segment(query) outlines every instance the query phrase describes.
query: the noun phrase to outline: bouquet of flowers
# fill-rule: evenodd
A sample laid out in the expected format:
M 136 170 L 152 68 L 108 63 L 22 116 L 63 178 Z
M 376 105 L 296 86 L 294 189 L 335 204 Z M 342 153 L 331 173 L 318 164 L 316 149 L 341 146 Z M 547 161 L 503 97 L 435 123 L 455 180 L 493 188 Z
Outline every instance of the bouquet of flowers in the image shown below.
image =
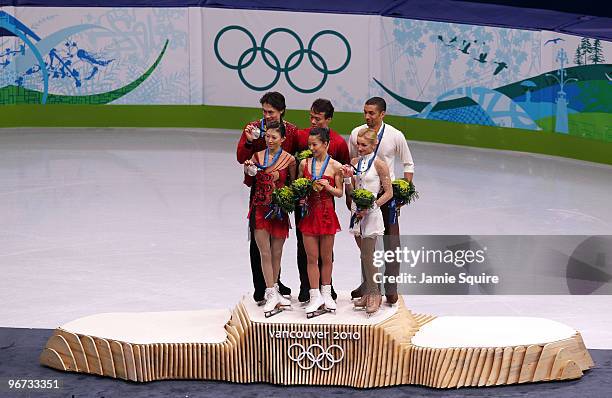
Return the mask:
M 418 194 L 412 181 L 407 181 L 403 179 L 397 179 L 392 182 L 393 193 L 393 197 L 398 203 L 405 204 L 409 204 L 413 201 L 419 198 L 419 194 Z
M 393 193 L 393 197 L 389 203 L 390 215 L 390 220 L 391 224 L 396 224 L 400 211 L 399 205 L 400 206 L 411 203 L 419 198 L 419 194 L 411 180 L 410 182 L 403 179 L 397 179 L 392 182 Z
M 312 180 L 305 178 L 299 178 L 292 182 L 291 187 L 293 191 L 294 195 L 294 200 L 297 201 L 301 200 L 307 197 L 310 193 L 312 189 Z M 307 204 L 305 203 L 300 205 L 301 209 L 301 216 L 304 217 L 308 212 Z
M 312 151 L 309 149 L 307 149 L 296 153 L 295 157 L 296 157 L 298 163 L 305 159 L 310 158 L 313 156 Z
M 283 214 L 287 214 L 294 211 L 294 193 L 291 187 L 286 186 L 281 188 L 275 189 L 272 194 L 272 201 L 270 205 L 270 209 L 265 217 L 266 219 L 273 218 L 271 219 L 277 218 L 281 220 L 283 219 Z
M 372 208 L 374 203 L 376 199 L 375 195 L 371 192 L 365 189 L 356 189 L 351 192 L 351 197 L 357 208 L 357 212 L 364 210 Z M 354 213 L 351 218 L 350 224 L 350 228 L 354 227 L 355 223 L 359 221 L 358 213 Z

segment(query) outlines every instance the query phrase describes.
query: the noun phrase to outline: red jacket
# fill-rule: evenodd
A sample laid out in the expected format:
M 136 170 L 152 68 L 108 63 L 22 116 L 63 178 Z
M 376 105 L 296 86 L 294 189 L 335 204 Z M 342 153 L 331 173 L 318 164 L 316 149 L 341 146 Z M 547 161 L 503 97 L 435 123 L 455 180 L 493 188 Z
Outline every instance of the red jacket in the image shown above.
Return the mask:
M 254 140 L 249 144 L 247 143 L 246 134 L 245 132 L 248 126 L 253 126 L 260 127 L 261 120 L 256 120 L 247 124 L 244 128 L 237 146 L 237 161 L 241 164 L 248 160 L 256 153 L 266 148 L 265 138 L 264 138 L 263 134 L 258 138 Z M 296 140 L 298 128 L 290 122 L 283 121 L 286 133 L 285 140 L 282 145 L 282 149 L 283 149 L 293 155 L 297 151 L 296 144 Z M 247 186 L 251 186 L 254 178 L 245 174 L 244 182 Z
M 342 164 L 346 164 L 350 163 L 349 149 L 347 143 L 343 137 L 336 132 L 330 129 L 330 141 L 328 149 L 328 154 L 335 160 Z M 297 131 L 297 138 L 296 151 L 300 151 L 308 149 L 308 137 L 312 128 L 308 128 Z

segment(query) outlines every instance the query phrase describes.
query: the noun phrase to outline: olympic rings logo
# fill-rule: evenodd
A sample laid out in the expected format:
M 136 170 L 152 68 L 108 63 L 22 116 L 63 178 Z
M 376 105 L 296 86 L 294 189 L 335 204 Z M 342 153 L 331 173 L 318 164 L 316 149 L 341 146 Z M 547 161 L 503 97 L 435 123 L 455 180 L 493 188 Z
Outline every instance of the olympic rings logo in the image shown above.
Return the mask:
M 315 34 L 310 40 L 306 48 L 300 37 L 292 30 L 285 28 L 274 28 L 264 35 L 259 47 L 252 33 L 242 26 L 232 25 L 220 30 L 214 39 L 214 52 L 220 63 L 229 69 L 236 70 L 242 83 L 249 88 L 256 91 L 266 91 L 273 87 L 279 80 L 283 73 L 289 85 L 295 90 L 301 93 L 314 93 L 324 86 L 329 75 L 340 73 L 348 66 L 351 56 L 351 48 L 347 39 L 337 31 L 329 30 L 323 30 Z M 219 50 L 219 41 L 226 32 L 235 30 L 244 33 L 252 45 L 240 55 L 236 64 L 232 64 L 223 59 Z M 335 36 L 342 41 L 346 49 L 346 58 L 343 64 L 334 69 L 330 69 L 322 54 L 312 49 L 316 41 L 326 35 Z M 256 60 L 258 52 L 261 53 L 262 58 L 266 65 L 276 73 L 273 79 L 268 85 L 257 86 L 247 81 L 244 75 L 244 69 L 248 67 Z M 309 88 L 303 88 L 296 85 L 290 76 L 290 72 L 294 70 L 301 64 L 306 54 L 312 67 L 323 75 L 322 79 L 316 86 Z M 276 54 L 265 46 L 271 36 L 278 33 L 287 33 L 295 39 L 298 49 L 291 53 L 282 63 Z
M 290 359 L 294 362 L 296 362 L 299 367 L 305 370 L 310 370 L 316 365 L 318 368 L 324 371 L 330 370 L 333 366 L 344 358 L 344 349 L 337 344 L 331 345 L 325 350 L 320 344 L 312 344 L 306 349 L 301 343 L 294 343 L 288 347 L 287 353 Z M 299 349 L 297 355 L 293 355 L 292 350 L 294 347 Z M 334 351 L 337 351 L 338 356 L 333 354 Z

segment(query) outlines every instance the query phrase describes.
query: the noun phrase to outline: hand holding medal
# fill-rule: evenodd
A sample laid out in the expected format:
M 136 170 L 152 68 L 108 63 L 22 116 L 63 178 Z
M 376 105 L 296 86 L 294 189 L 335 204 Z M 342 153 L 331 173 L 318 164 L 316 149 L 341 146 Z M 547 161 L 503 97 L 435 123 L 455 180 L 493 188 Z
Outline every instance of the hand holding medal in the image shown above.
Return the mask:
M 258 169 L 256 165 L 250 160 L 248 160 L 244 162 L 244 173 L 250 176 L 255 176 L 257 173 Z
M 328 153 L 321 167 L 319 174 L 316 173 L 316 158 L 312 157 L 311 172 L 313 183 L 313 190 L 316 192 L 320 192 L 326 186 L 324 185 L 329 185 L 329 182 L 323 179 L 324 173 L 331 157 Z
M 321 178 L 321 179 L 316 180 L 313 185 L 313 189 L 315 189 L 315 191 L 319 192 L 325 189 L 330 186 L 329 181 Z
M 320 180 L 315 180 L 314 182 L 313 180 L 313 185 L 312 187 L 313 191 L 318 192 L 320 192 L 323 188 L 321 184 L 320 185 Z
M 252 141 L 262 137 L 262 132 L 265 132 L 265 126 L 264 119 L 261 119 L 260 124 L 260 126 L 248 125 L 244 131 L 245 134 L 248 142 L 252 142 Z

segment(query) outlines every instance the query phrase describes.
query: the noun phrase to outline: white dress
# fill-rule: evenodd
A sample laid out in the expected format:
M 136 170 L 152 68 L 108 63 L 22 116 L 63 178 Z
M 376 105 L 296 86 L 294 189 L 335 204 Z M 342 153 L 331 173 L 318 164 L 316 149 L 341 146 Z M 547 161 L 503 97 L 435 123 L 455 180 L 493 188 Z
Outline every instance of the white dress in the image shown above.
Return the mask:
M 368 163 L 375 153 L 372 153 L 363 157 L 360 168 L 355 176 L 356 184 L 355 189 L 366 189 L 374 194 L 375 198 L 381 190 L 380 178 L 373 161 L 370 168 L 368 170 Z M 374 210 L 370 209 L 365 217 L 364 217 L 349 230 L 354 235 L 366 237 L 375 236 L 383 236 L 385 230 L 381 208 Z M 351 209 L 353 215 L 356 210 L 356 205 L 352 201 Z

